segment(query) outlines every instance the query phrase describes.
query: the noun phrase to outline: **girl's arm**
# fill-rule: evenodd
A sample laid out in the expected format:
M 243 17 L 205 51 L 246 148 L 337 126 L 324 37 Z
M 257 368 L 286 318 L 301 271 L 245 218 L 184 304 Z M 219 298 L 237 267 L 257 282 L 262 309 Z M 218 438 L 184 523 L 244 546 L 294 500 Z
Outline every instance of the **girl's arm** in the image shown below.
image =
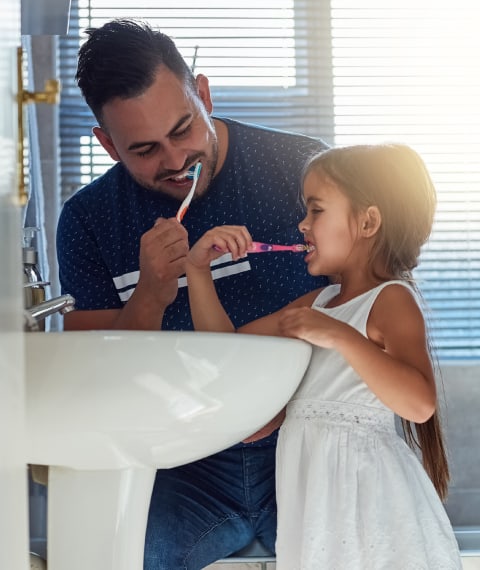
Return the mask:
M 436 403 L 436 394 L 433 370 L 427 344 L 425 325 L 422 313 L 410 291 L 403 286 L 393 284 L 382 290 L 373 306 L 367 325 L 368 339 L 349 325 L 317 311 L 290 311 L 286 313 L 280 327 L 284 335 L 301 338 L 319 346 L 334 349 L 341 353 L 348 362 L 382 402 L 400 416 L 408 420 L 419 423 L 427 421 L 435 411 Z
M 221 226 L 208 231 L 196 242 L 187 255 L 186 271 L 190 309 L 195 330 L 204 331 L 227 332 L 235 332 L 235 328 L 219 300 L 211 274 L 210 263 L 225 253 L 230 252 L 234 260 L 246 255 L 247 250 L 252 241 L 249 232 L 243 226 Z
M 210 265 L 211 261 L 230 251 L 234 260 L 246 255 L 247 249 L 251 246 L 252 238 L 244 226 L 221 226 L 208 231 L 196 243 L 191 249 L 187 256 L 186 269 L 190 307 L 195 330 L 221 332 L 236 332 L 235 328 L 220 302 L 215 287 L 211 274 Z M 311 306 L 321 289 L 317 289 L 295 300 L 281 310 L 256 320 L 239 328 L 238 332 L 253 334 L 276 336 L 283 336 L 280 330 L 279 323 L 285 310 L 292 308 Z

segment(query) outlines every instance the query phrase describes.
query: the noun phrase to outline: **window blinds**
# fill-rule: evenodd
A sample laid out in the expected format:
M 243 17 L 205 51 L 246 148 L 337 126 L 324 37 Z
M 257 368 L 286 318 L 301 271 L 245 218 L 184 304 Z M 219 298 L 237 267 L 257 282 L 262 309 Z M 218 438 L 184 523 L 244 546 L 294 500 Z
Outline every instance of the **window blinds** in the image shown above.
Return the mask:
M 79 187 L 105 170 L 112 163 L 91 136 L 91 126 L 96 123 L 82 100 L 74 81 L 77 54 L 84 28 L 96 27 L 113 18 L 133 17 L 143 19 L 172 37 L 188 63 L 195 68 L 195 73 L 204 73 L 209 77 L 214 105 L 214 114 L 318 136 L 333 144 L 333 120 L 329 12 L 328 6 L 311 0 L 242 0 L 214 0 L 205 7 L 205 0 L 177 0 L 174 7 L 163 2 L 147 0 L 124 0 L 116 2 L 114 8 L 109 0 L 72 0 L 69 36 L 60 37 L 60 70 L 63 87 L 61 105 L 62 190 L 64 199 Z M 315 45 L 307 39 L 315 35 Z
M 434 231 L 415 275 L 431 310 L 431 325 L 435 342 L 442 359 L 480 357 L 480 37 L 477 32 L 480 21 L 480 9 L 475 2 L 459 0 L 453 4 L 449 2 L 417 0 L 362 0 L 361 6 L 354 0 L 332 0 L 332 44 L 334 95 L 335 144 L 392 141 L 405 142 L 417 150 L 427 163 L 437 190 L 438 206 Z
M 360 8 L 357 0 L 263 0 L 213 0 L 207 5 L 199 0 L 178 0 L 172 8 L 156 0 L 120 0 L 112 7 L 108 0 L 72 0 L 70 34 L 60 38 L 60 67 L 63 90 L 60 109 L 61 137 L 62 192 L 64 199 L 109 167 L 111 162 L 90 134 L 94 121 L 74 82 L 77 55 L 83 29 L 117 17 L 140 17 L 173 37 L 187 61 L 210 79 L 215 114 L 322 137 L 330 144 L 393 141 L 404 142 L 415 148 L 426 161 L 438 190 L 439 203 L 434 231 L 416 275 L 431 311 L 433 337 L 440 359 L 480 358 L 480 114 L 479 110 L 480 92 L 480 40 L 475 29 L 480 22 L 480 12 L 473 1 L 458 0 L 454 7 L 440 0 L 363 0 Z

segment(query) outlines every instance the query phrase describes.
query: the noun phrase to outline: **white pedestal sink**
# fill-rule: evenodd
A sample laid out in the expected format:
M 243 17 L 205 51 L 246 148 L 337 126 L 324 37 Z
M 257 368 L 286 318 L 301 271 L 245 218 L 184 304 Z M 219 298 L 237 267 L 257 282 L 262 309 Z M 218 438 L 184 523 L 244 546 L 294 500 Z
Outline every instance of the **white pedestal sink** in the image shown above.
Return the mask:
M 27 457 L 30 464 L 49 465 L 48 516 L 48 570 L 142 570 L 146 519 L 156 469 L 177 466 L 209 455 L 240 441 L 261 427 L 279 412 L 296 389 L 310 360 L 311 347 L 302 341 L 261 336 L 193 332 L 83 331 L 82 332 L 26 333 Z

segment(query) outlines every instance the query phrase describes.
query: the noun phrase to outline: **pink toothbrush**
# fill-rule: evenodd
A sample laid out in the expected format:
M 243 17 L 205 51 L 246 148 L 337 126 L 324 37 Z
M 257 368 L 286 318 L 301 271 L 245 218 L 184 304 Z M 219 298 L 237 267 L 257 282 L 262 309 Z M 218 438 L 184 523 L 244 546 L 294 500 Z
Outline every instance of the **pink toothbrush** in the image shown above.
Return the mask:
M 252 246 L 247 250 L 247 253 L 253 253 L 276 252 L 282 251 L 301 252 L 308 252 L 312 251 L 313 247 L 305 244 L 284 245 L 274 244 L 268 244 L 260 242 L 252 242 Z M 213 245 L 213 249 L 219 252 L 223 251 L 219 246 Z
M 280 251 L 303 252 L 308 251 L 310 247 L 305 244 L 284 245 L 272 244 L 267 244 L 259 242 L 253 242 L 252 247 L 247 250 L 249 254 L 250 253 L 276 252 Z

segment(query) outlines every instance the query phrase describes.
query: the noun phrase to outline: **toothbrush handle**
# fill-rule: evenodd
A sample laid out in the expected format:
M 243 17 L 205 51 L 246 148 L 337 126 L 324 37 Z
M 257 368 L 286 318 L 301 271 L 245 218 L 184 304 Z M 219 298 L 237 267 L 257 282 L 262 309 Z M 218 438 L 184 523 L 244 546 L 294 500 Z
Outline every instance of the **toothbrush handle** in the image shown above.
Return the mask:
M 272 252 L 283 251 L 300 252 L 304 252 L 308 250 L 308 247 L 304 244 L 285 245 L 273 244 L 267 244 L 260 242 L 252 242 L 252 246 L 247 250 L 247 253 L 257 253 Z M 220 252 L 223 250 L 219 247 L 213 244 L 212 248 L 216 251 Z
M 190 190 L 178 209 L 176 216 L 177 222 L 181 223 L 193 197 L 200 174 L 202 167 L 202 163 L 198 162 L 195 167 L 192 177 L 193 178 L 193 182 Z
M 287 251 L 300 252 L 305 251 L 305 247 L 303 244 L 287 245 L 271 244 L 267 244 L 259 242 L 253 242 L 251 248 L 247 251 L 250 253 L 275 252 L 280 251 Z

